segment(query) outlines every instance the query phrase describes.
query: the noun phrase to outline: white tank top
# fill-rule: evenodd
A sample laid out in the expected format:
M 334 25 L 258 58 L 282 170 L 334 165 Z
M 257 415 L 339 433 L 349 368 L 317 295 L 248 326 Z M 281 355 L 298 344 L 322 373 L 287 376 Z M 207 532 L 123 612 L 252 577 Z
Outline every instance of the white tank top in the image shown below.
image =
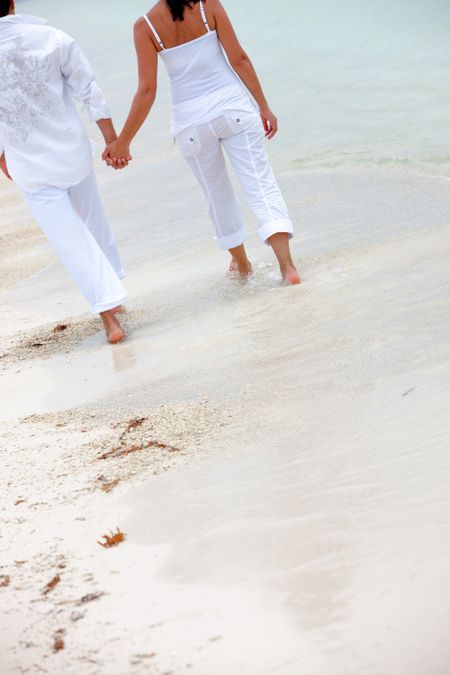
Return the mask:
M 172 96 L 172 117 L 171 132 L 173 137 L 188 127 L 211 121 L 228 110 L 255 111 L 255 107 L 242 83 L 227 62 L 216 32 L 209 27 L 202 1 L 200 0 L 200 12 L 207 32 L 198 38 L 175 47 L 166 49 L 156 30 L 148 17 L 143 15 L 161 49 L 159 53 L 165 65 L 170 79 Z

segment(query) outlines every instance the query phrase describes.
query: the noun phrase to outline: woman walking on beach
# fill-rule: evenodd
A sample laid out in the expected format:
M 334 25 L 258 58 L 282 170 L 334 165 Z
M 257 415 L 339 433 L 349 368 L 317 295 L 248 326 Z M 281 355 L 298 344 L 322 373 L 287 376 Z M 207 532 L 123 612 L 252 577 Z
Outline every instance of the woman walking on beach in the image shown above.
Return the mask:
M 272 248 L 278 260 L 285 284 L 299 284 L 300 278 L 291 257 L 289 241 L 293 234 L 293 226 L 284 200 L 270 166 L 265 149 L 264 138 L 272 139 L 277 131 L 277 120 L 269 107 L 251 61 L 239 43 L 229 18 L 219 0 L 160 0 L 148 13 L 136 22 L 134 31 L 139 71 L 139 85 L 128 118 L 118 139 L 107 147 L 103 157 L 110 165 L 119 168 L 130 159 L 130 144 L 147 117 L 155 100 L 157 85 L 157 59 L 158 53 L 166 65 L 172 88 L 172 135 L 203 189 L 207 199 L 219 246 L 231 253 L 230 271 L 236 271 L 244 278 L 253 271 L 243 244 L 246 234 L 242 213 L 230 182 L 223 153 L 227 153 L 257 220 L 259 237 Z M 259 115 L 247 91 L 253 96 L 259 108 Z

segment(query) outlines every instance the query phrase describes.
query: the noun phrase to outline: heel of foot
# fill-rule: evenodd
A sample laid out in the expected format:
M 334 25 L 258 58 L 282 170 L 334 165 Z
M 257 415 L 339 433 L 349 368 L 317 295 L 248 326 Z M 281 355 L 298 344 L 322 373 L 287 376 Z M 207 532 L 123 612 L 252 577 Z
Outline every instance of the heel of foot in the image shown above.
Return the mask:
M 116 344 L 124 340 L 125 338 L 125 334 L 122 328 L 118 327 L 116 327 L 107 332 L 107 339 L 110 344 Z

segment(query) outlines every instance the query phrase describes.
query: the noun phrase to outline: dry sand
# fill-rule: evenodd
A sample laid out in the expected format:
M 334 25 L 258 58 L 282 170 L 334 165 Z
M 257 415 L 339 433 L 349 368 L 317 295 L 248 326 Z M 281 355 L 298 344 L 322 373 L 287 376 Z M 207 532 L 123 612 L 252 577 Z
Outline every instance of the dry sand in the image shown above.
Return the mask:
M 0 656 L 1 674 L 108 675 L 190 673 L 197 675 L 448 675 L 450 660 L 448 636 L 450 568 L 449 418 L 450 338 L 448 302 L 450 244 L 446 209 L 438 207 L 443 181 L 385 175 L 345 176 L 304 176 L 305 243 L 293 243 L 306 283 L 299 289 L 282 288 L 269 253 L 252 242 L 256 276 L 247 286 L 236 284 L 219 271 L 225 262 L 212 246 L 197 249 L 197 256 L 179 246 L 168 252 L 162 233 L 152 232 L 131 243 L 125 225 L 118 228 L 130 273 L 127 284 L 132 300 L 125 319 L 129 341 L 112 349 L 105 342 L 99 326 L 53 259 L 36 275 L 26 261 L 47 256 L 39 236 L 13 259 L 32 275 L 11 280 L 1 293 L 4 320 L 0 329 L 1 403 Z M 13 242 L 14 230 L 27 225 L 26 215 L 14 225 L 2 209 L 1 226 Z M 434 212 L 414 206 L 413 195 L 427 190 Z M 118 529 L 125 540 L 109 550 L 98 544 Z M 397 201 L 409 204 L 406 216 L 391 207 Z M 140 257 L 144 245 L 152 251 L 151 264 Z M 375 224 L 361 234 L 363 217 Z M 347 229 L 337 222 L 352 213 Z M 353 198 L 364 184 L 367 195 Z

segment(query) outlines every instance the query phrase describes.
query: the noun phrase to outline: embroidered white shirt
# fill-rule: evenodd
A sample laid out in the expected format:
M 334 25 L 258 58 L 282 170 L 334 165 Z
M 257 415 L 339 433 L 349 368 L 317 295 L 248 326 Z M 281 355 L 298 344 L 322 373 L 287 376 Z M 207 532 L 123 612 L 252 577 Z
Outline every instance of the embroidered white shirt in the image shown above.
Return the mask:
M 91 145 L 73 100 L 81 101 L 91 121 L 110 118 L 111 114 L 103 93 L 96 83 L 93 71 L 87 59 L 75 41 L 64 32 L 46 25 L 46 20 L 26 15 L 9 15 L 0 19 L 0 156 L 4 150 L 10 174 L 19 187 L 29 192 L 35 192 L 47 186 L 66 188 L 82 181 L 92 168 L 92 152 Z

